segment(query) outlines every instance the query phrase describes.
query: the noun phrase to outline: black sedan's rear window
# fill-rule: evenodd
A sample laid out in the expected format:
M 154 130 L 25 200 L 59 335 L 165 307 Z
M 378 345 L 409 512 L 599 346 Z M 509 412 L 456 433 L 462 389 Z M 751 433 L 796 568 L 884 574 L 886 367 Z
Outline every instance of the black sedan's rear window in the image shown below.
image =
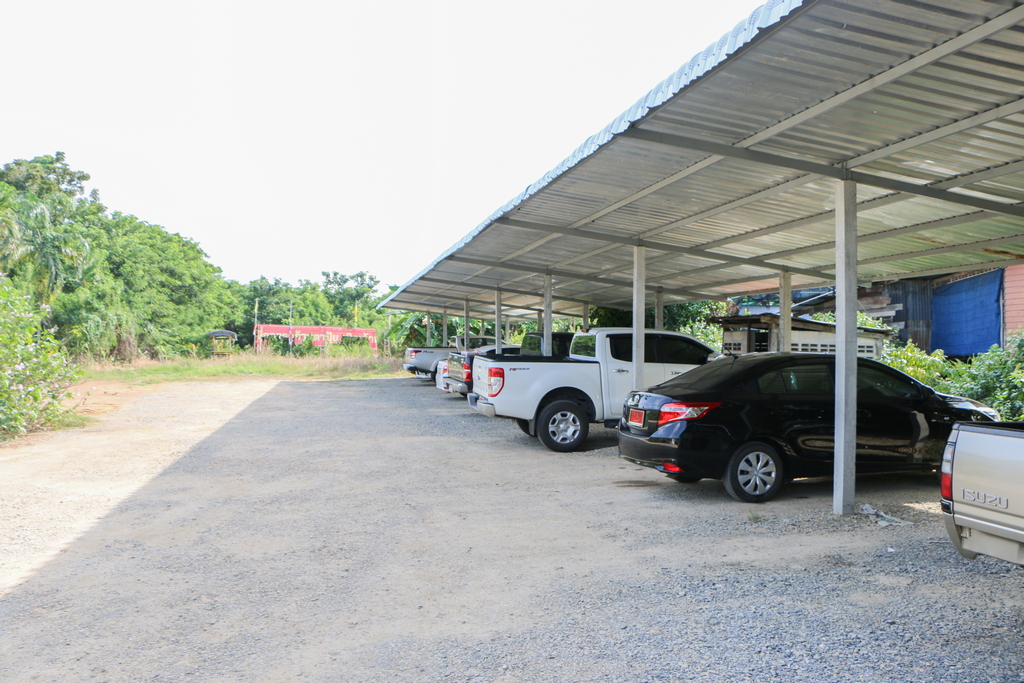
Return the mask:
M 726 358 L 705 364 L 675 377 L 658 386 L 668 389 L 678 389 L 699 390 L 710 389 L 729 384 L 737 380 L 744 371 L 750 369 L 743 363 L 738 363 L 732 358 Z

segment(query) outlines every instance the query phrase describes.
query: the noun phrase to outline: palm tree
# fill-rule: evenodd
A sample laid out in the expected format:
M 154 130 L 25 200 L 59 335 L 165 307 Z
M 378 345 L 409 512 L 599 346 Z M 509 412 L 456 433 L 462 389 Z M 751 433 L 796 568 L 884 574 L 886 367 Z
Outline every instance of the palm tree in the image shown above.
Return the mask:
M 5 264 L 8 251 L 18 233 L 17 226 L 17 220 L 15 212 L 17 194 L 14 188 L 6 183 L 0 182 L 0 268 Z
M 88 243 L 80 236 L 59 231 L 52 224 L 50 208 L 44 203 L 25 199 L 12 199 L 12 192 L 0 189 L 0 271 L 12 271 L 30 282 L 41 303 L 50 303 L 68 279 L 80 278 L 87 261 L 89 253 Z

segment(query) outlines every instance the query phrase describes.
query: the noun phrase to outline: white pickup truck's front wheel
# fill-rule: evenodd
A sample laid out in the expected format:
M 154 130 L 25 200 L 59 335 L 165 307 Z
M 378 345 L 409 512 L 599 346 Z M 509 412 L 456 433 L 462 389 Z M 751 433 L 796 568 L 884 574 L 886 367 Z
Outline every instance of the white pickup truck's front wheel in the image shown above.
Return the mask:
M 538 437 L 545 446 L 551 450 L 558 452 L 569 452 L 577 449 L 587 437 L 589 430 L 589 419 L 582 407 L 571 401 L 564 400 L 553 402 L 542 409 L 536 424 Z

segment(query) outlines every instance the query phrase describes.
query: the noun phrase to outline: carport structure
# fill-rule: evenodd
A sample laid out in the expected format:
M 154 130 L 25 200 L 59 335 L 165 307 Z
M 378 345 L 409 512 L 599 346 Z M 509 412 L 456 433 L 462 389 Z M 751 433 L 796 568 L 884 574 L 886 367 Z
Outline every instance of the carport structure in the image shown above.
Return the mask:
M 754 292 L 780 291 L 785 307 L 790 289 L 836 283 L 838 311 L 835 513 L 853 512 L 856 284 L 998 268 L 1024 260 L 1024 63 L 1024 6 L 1013 0 L 772 0 L 671 76 L 545 176 L 500 209 L 385 301 L 384 307 L 475 316 L 542 311 L 548 332 L 552 315 L 584 316 L 591 304 L 633 310 L 634 329 L 642 329 L 644 308 L 687 300 L 721 299 Z M 642 387 L 642 340 L 635 334 L 634 383 Z

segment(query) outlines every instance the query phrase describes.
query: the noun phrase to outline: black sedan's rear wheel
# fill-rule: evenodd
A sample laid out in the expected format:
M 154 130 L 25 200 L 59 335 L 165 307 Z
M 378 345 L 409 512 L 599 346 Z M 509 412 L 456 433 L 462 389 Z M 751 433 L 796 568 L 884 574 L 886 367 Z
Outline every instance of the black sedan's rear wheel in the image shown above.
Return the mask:
M 760 503 L 769 500 L 778 493 L 784 482 L 783 462 L 775 449 L 767 444 L 759 442 L 752 442 L 743 446 L 733 455 L 727 467 L 723 482 L 728 493 L 734 498 L 742 502 Z
M 543 408 L 536 423 L 537 434 L 542 443 L 551 450 L 558 452 L 568 452 L 576 450 L 585 440 L 589 431 L 589 420 L 587 414 L 581 406 L 573 401 L 562 400 L 553 402 Z

